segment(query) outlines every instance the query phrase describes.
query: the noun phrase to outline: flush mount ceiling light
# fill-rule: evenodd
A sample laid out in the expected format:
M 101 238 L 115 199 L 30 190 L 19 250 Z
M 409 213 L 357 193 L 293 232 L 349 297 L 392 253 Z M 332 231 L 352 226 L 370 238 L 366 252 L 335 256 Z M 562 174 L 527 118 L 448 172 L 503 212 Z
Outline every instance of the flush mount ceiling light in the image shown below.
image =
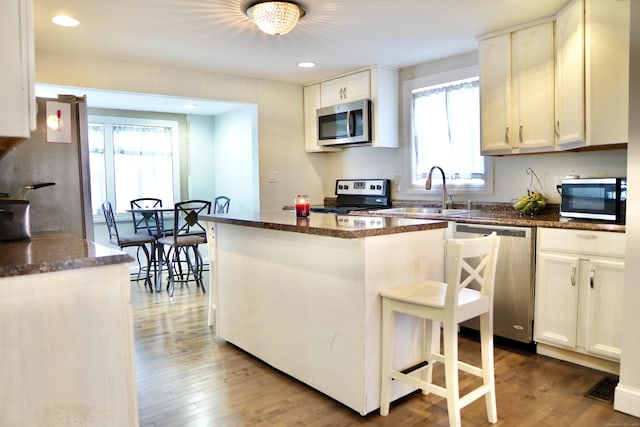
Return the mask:
M 64 15 L 59 15 L 52 18 L 52 22 L 58 25 L 68 27 L 74 27 L 79 25 L 79 20 L 70 16 Z
M 282 35 L 287 33 L 292 30 L 300 18 L 305 15 L 304 9 L 294 2 L 284 1 L 258 1 L 250 4 L 246 10 L 246 15 L 255 21 L 258 27 L 264 32 L 271 35 Z

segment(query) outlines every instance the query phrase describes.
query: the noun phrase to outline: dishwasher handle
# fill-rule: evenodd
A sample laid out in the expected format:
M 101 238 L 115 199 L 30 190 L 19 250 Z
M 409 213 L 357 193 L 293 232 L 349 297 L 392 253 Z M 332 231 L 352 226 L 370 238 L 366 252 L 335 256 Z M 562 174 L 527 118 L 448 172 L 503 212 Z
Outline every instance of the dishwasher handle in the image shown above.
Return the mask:
M 455 229 L 456 232 L 472 233 L 477 234 L 483 234 L 487 235 L 495 231 L 498 236 L 501 236 L 527 238 L 527 229 L 523 228 L 521 229 L 511 228 L 489 227 L 485 227 L 473 225 L 461 224 L 456 224 Z

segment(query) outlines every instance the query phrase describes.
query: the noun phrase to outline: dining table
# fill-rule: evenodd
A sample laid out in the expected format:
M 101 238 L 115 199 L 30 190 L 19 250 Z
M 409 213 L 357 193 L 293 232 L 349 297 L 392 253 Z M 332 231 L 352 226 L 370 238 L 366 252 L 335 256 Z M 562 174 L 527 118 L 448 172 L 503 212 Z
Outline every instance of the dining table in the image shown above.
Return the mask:
M 152 249 L 154 265 L 154 280 L 156 292 L 161 291 L 163 258 L 163 245 L 158 243 L 157 239 L 166 235 L 167 231 L 164 226 L 162 214 L 166 212 L 174 213 L 174 207 L 162 207 L 159 206 L 155 207 L 132 208 L 124 210 L 128 213 L 143 215 L 146 224 L 150 226 L 147 230 L 149 234 L 155 236 L 156 240 L 152 245 Z M 151 231 L 155 228 L 155 232 Z

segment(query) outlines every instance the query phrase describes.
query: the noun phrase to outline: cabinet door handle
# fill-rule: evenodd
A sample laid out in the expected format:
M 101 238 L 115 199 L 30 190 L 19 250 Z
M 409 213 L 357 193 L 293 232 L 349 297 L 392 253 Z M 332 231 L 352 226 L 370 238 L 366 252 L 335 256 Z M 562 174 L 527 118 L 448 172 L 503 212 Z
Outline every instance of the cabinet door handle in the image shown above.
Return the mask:
M 519 127 L 519 141 L 521 145 L 523 142 L 523 127 L 521 124 Z
M 571 274 L 571 284 L 574 288 L 576 285 L 575 277 L 576 275 L 576 267 L 572 267 Z
M 558 137 L 560 136 L 559 125 L 559 121 L 557 121 L 556 124 L 554 131 L 556 136 Z
M 509 126 L 506 126 L 505 129 L 504 139 L 505 143 L 509 144 L 510 143 L 509 136 Z
M 590 288 L 593 289 L 594 289 L 595 275 L 595 271 L 596 270 L 592 269 L 590 271 Z
M 582 239 L 586 239 L 590 240 L 597 239 L 597 235 L 591 234 L 577 234 L 576 237 Z

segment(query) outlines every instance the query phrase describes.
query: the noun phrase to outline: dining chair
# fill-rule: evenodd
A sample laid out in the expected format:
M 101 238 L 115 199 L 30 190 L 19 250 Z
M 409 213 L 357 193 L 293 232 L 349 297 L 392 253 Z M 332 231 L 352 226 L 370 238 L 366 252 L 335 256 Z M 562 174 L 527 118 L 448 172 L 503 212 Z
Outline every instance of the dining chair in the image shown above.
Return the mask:
M 224 214 L 228 213 L 230 204 L 230 198 L 226 196 L 217 196 L 214 200 L 214 204 L 213 213 L 216 214 Z
M 164 236 L 171 235 L 174 231 L 171 229 L 167 229 L 165 225 L 162 200 L 158 198 L 145 197 L 147 198 L 139 198 L 131 200 L 130 203 L 133 224 L 135 233 L 145 233 L 154 237 L 156 240 L 152 246 L 151 256 L 152 258 L 151 264 L 154 269 L 154 282 L 159 282 L 161 279 L 161 270 L 165 270 L 164 257 L 162 253 L 163 246 L 157 243 L 157 239 Z M 141 209 L 147 209 L 147 212 L 135 211 Z M 159 283 L 155 289 L 159 290 Z
M 156 241 L 155 237 L 143 233 L 123 236 L 118 231 L 112 206 L 109 201 L 104 201 L 102 205 L 102 209 L 108 229 L 109 237 L 110 242 L 122 249 L 129 247 L 136 247 L 136 258 L 138 265 L 138 270 L 133 280 L 140 280 L 140 274 L 144 271 L 144 280 L 145 286 L 149 286 L 150 291 L 153 292 L 153 287 L 150 275 L 151 265 L 152 259 L 146 245 L 153 245 Z M 142 266 L 140 259 L 140 249 L 144 253 L 146 261 L 146 265 Z
M 210 213 L 212 202 L 203 200 L 189 200 L 174 204 L 174 218 L 173 235 L 159 238 L 157 243 L 170 247 L 165 254 L 165 259 L 168 266 L 169 277 L 167 288 L 172 298 L 175 287 L 175 282 L 184 282 L 194 281 L 206 293 L 202 278 L 203 266 L 203 260 L 198 246 L 207 242 L 206 237 L 206 229 L 200 219 L 201 215 Z M 188 273 L 184 275 L 177 274 L 176 263 L 180 262 L 180 252 L 185 255 Z
M 500 237 L 494 232 L 484 237 L 464 239 L 451 239 L 446 242 L 446 255 L 450 262 L 446 282 L 428 280 L 382 291 L 382 341 L 380 415 L 388 415 L 390 404 L 390 386 L 392 381 L 401 381 L 422 390 L 423 394 L 433 393 L 446 399 L 450 426 L 461 426 L 461 409 L 484 395 L 488 422 L 497 423 L 496 398 L 493 359 L 493 300 L 496 268 Z M 424 334 L 422 347 L 424 363 L 418 363 L 415 368 L 397 367 L 393 364 L 394 344 L 395 312 L 424 319 Z M 480 317 L 480 332 L 481 368 L 458 360 L 458 328 L 460 323 L 475 317 Z M 458 369 L 482 378 L 482 385 L 460 397 Z M 434 363 L 444 363 L 445 386 L 436 385 L 432 381 Z M 444 354 L 440 352 L 441 322 Z M 471 284 L 479 286 L 479 290 L 469 288 Z M 419 372 L 421 377 L 414 375 Z
M 133 211 L 131 213 L 135 233 L 146 233 L 157 238 L 166 235 L 167 230 L 165 230 L 164 219 L 162 211 L 139 212 Z M 138 198 L 130 201 L 130 206 L 132 210 L 137 209 L 162 208 L 162 200 L 157 198 Z

